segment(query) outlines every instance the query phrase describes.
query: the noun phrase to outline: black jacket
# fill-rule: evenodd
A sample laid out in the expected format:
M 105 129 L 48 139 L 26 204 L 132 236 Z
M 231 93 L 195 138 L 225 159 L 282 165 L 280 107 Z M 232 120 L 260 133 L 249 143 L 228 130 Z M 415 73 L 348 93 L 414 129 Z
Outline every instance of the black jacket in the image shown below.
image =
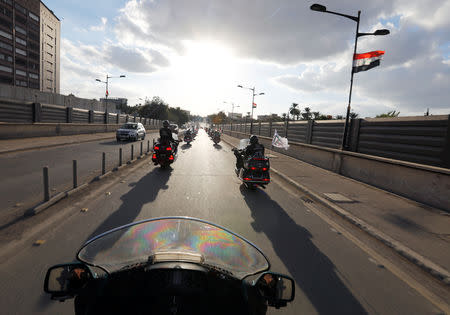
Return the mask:
M 159 131 L 160 135 L 160 141 L 163 142 L 173 142 L 175 141 L 172 135 L 172 133 L 171 129 L 162 127 Z
M 244 152 L 247 157 L 252 156 L 257 152 L 260 152 L 263 156 L 264 154 L 265 149 L 264 146 L 261 144 L 257 143 L 255 144 L 251 144 L 247 146 Z

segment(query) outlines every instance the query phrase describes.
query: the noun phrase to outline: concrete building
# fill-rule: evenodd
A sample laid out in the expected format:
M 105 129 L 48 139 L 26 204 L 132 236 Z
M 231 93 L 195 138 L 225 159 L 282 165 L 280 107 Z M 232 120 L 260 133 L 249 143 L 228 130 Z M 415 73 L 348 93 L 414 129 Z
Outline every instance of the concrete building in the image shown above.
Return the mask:
M 60 91 L 60 27 L 61 29 L 60 21 L 52 11 L 42 2 L 40 2 L 40 27 L 41 31 L 40 40 L 40 76 L 41 74 L 40 90 L 48 92 L 59 93 Z
M 106 104 L 108 105 L 108 109 L 111 110 L 113 107 L 115 110 L 115 112 L 121 113 L 124 107 L 125 108 L 126 107 L 128 102 L 127 98 L 108 98 L 106 103 L 106 98 L 100 98 L 100 102 L 105 106 L 106 109 Z
M 233 119 L 237 119 L 242 118 L 242 113 L 234 113 L 228 112 L 228 117 Z
M 54 77 L 51 92 L 59 92 L 59 52 L 60 30 L 59 22 L 52 12 L 50 18 L 47 17 L 48 14 L 43 14 L 44 18 L 41 18 L 42 11 L 42 7 L 47 8 L 38 0 L 0 0 L 0 83 L 16 86 L 46 91 L 50 92 L 47 86 L 42 84 L 42 79 L 47 78 L 47 74 L 43 75 L 46 71 L 42 71 L 43 61 L 49 60 L 41 57 L 48 51 L 53 56 Z M 42 41 L 41 29 L 43 25 L 54 26 L 53 43 L 53 50 L 50 50 L 50 46 L 44 47 L 47 42 L 52 45 L 49 41 Z M 52 21 L 56 18 L 58 23 Z

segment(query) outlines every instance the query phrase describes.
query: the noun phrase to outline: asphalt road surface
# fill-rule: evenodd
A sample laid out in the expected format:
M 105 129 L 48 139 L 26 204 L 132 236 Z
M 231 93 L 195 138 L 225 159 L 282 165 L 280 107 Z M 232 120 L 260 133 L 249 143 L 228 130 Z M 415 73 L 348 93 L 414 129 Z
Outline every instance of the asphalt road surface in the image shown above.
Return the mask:
M 46 228 L 35 237 L 46 241 L 40 246 L 34 246 L 29 241 L 15 251 L 8 260 L 0 262 L 0 303 L 3 314 L 73 314 L 73 301 L 63 303 L 52 301 L 43 292 L 43 281 L 47 268 L 54 264 L 72 261 L 77 250 L 89 238 L 115 227 L 135 221 L 160 216 L 191 216 L 207 220 L 226 227 L 248 239 L 262 249 L 271 262 L 272 270 L 293 276 L 296 283 L 296 299 L 288 307 L 278 310 L 270 309 L 271 314 L 443 314 L 442 310 L 372 257 L 319 216 L 300 198 L 300 194 L 275 179 L 265 190 L 249 191 L 243 188 L 234 174 L 234 157 L 228 145 L 221 143 L 216 147 L 202 130 L 192 146 L 180 145 L 178 159 L 171 170 L 162 170 L 146 160 L 135 166 L 135 170 L 97 189 L 59 205 L 60 209 L 52 216 L 46 217 L 40 224 Z M 16 233 L 15 238 L 23 238 L 34 229 L 30 228 Z M 82 207 L 88 208 L 88 212 L 79 212 Z M 53 219 L 59 214 L 62 219 Z
M 111 139 L 64 146 L 60 147 L 50 148 L 5 154 L 0 156 L 0 172 L 2 176 L 0 183 L 0 206 L 1 211 L 0 218 L 2 219 L 14 212 L 21 216 L 21 211 L 35 205 L 43 200 L 43 166 L 49 166 L 49 182 L 51 196 L 73 187 L 73 180 L 72 161 L 77 159 L 78 175 L 78 181 L 79 185 L 101 174 L 102 160 L 102 152 L 106 153 L 106 171 L 118 166 L 119 160 L 119 148 L 123 149 L 123 162 L 131 159 L 131 145 L 134 144 L 134 156 L 140 153 L 140 141 L 134 142 L 122 142 L 118 143 L 115 139 Z M 150 150 L 152 143 L 152 139 L 155 134 L 148 134 L 143 143 L 143 151 L 147 150 L 147 140 L 150 140 Z

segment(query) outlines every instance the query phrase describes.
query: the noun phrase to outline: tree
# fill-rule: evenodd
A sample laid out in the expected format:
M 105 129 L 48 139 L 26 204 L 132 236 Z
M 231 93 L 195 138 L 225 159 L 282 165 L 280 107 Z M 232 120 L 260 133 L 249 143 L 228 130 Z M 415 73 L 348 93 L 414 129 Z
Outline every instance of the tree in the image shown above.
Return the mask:
M 282 116 L 283 121 L 286 121 L 287 117 L 287 114 L 285 113 L 283 113 Z
M 358 118 L 359 114 L 352 111 L 349 116 L 350 119 L 354 119 Z
M 310 120 L 312 119 L 312 115 L 311 110 L 309 107 L 305 107 L 304 110 L 303 114 L 302 112 L 301 115 L 303 120 Z
M 292 117 L 293 121 L 295 116 L 296 116 L 298 121 L 298 119 L 300 115 L 300 110 L 297 108 L 298 104 L 296 103 L 292 103 L 292 105 L 289 110 L 289 114 L 293 116 Z
M 400 113 L 401 112 L 397 112 L 394 110 L 395 111 L 390 111 L 386 113 L 381 114 L 376 116 L 376 118 L 381 118 L 398 117 Z
M 343 120 L 344 118 L 344 116 L 342 115 L 336 115 L 336 119 L 339 120 Z

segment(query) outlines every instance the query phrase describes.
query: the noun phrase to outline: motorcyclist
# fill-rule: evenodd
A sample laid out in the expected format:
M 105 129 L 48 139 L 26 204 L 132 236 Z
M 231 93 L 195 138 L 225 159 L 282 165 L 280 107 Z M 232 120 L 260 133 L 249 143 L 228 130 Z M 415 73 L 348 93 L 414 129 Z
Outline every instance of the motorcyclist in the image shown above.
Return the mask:
M 173 144 L 174 148 L 174 153 L 178 152 L 177 151 L 178 142 L 173 138 L 172 131 L 169 127 L 170 125 L 168 120 L 164 120 L 163 123 L 163 127 L 159 130 L 160 136 L 160 140 L 159 138 L 160 143 L 165 144 Z
M 252 156 L 258 152 L 262 155 L 264 155 L 264 153 L 265 149 L 263 145 L 259 143 L 259 138 L 255 135 L 251 135 L 250 138 L 250 143 L 245 149 L 241 150 L 233 150 L 237 160 L 236 163 L 236 168 L 240 169 L 244 166 L 243 165 L 244 158 L 248 158 L 248 157 Z

